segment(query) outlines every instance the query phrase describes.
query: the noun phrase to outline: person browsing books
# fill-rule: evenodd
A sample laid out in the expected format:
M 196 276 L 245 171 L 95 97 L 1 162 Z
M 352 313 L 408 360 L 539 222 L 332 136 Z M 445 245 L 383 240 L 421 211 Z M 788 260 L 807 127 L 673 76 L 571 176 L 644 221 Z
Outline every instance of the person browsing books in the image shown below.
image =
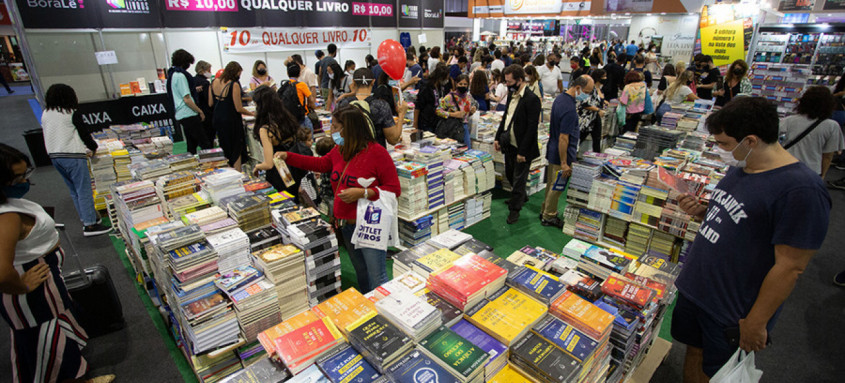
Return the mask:
M 332 115 L 331 136 L 337 145 L 326 155 L 322 157 L 305 156 L 290 152 L 277 152 L 275 158 L 285 160 L 290 167 L 323 173 L 331 173 L 331 181 L 334 192 L 334 216 L 337 220 L 356 273 L 359 288 L 362 293 L 366 293 L 387 281 L 386 266 L 386 251 L 368 248 L 355 248 L 351 243 L 357 216 L 357 201 L 362 198 L 377 202 L 381 190 L 392 192 L 399 198 L 401 191 L 397 170 L 387 150 L 376 142 L 371 133 L 365 116 L 361 110 L 354 106 L 341 106 Z M 361 188 L 358 179 L 374 179 L 373 183 L 367 188 Z
M 789 153 L 778 143 L 778 112 L 775 104 L 761 97 L 740 97 L 707 117 L 706 125 L 724 162 L 732 165 L 716 186 L 707 207 L 699 204 L 696 196 L 682 195 L 678 200 L 679 206 L 688 214 L 703 221 L 676 284 L 679 294 L 672 320 L 672 337 L 687 346 L 684 368 L 685 382 L 707 382 L 731 357 L 739 347 L 746 351 L 764 350 L 784 302 L 796 285 L 796 281 L 824 240 L 828 229 L 832 201 L 816 169 L 812 170 Z
M 65 255 L 59 244 L 59 237 L 54 221 L 42 207 L 36 203 L 23 198 L 30 188 L 29 176 L 33 168 L 28 157 L 20 151 L 0 142 L 0 292 L 2 296 L 0 315 L 11 328 L 12 371 L 3 373 L 12 375 L 18 382 L 91 382 L 106 383 L 114 380 L 114 375 L 107 375 L 88 380 L 81 380 L 87 370 L 87 364 L 81 352 L 87 341 L 86 331 L 79 325 L 73 310 L 74 305 L 64 281 L 61 269 Z

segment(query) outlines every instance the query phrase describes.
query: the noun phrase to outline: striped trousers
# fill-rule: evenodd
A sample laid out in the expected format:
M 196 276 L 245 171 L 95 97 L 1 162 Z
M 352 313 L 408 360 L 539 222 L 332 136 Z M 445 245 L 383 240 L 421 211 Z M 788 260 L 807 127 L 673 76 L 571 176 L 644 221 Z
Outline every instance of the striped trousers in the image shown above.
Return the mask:
M 86 345 L 87 335 L 72 313 L 73 304 L 62 277 L 61 268 L 65 255 L 60 248 L 55 251 L 28 263 L 15 267 L 19 275 L 41 263 L 46 263 L 50 270 L 50 275 L 46 281 L 30 293 L 18 295 L 2 294 L 2 304 L 0 314 L 11 328 L 12 349 L 11 354 L 13 383 L 44 382 L 60 382 L 67 379 L 81 378 L 87 371 L 87 363 L 81 353 L 81 349 Z

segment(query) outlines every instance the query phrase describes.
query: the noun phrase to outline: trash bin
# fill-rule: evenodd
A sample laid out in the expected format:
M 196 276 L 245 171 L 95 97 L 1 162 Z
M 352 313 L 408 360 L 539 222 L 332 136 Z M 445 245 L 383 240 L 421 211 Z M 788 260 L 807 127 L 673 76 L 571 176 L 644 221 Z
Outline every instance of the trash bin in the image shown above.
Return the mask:
M 43 129 L 39 128 L 38 129 L 26 130 L 23 134 L 25 140 L 32 158 L 36 167 L 51 166 L 52 164 L 46 149 L 44 138 Z

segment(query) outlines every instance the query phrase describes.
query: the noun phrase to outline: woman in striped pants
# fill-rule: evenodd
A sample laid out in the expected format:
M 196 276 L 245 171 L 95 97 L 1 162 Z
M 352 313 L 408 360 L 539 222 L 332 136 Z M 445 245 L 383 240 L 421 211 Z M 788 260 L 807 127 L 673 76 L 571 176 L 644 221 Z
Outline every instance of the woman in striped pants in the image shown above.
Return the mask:
M 62 278 L 61 267 L 64 259 L 54 221 L 40 205 L 22 198 L 29 188 L 30 162 L 26 155 L 8 145 L 0 144 L 0 291 L 2 299 L 0 303 L 0 314 L 11 328 L 12 382 L 84 382 L 83 377 L 87 371 L 87 364 L 81 353 L 87 339 L 85 331 L 77 322 L 73 314 L 73 303 Z M 109 382 L 115 377 L 111 375 L 88 381 L 99 382 Z

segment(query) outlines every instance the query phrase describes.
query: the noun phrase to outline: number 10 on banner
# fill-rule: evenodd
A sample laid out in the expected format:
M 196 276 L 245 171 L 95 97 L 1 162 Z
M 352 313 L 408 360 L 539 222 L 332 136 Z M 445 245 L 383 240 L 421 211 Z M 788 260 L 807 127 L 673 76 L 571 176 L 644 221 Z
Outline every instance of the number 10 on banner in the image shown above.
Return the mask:
M 228 29 L 224 28 L 220 31 L 227 37 L 222 41 L 224 50 L 235 52 L 279 51 L 320 48 L 332 43 L 340 47 L 366 47 L 370 40 L 370 31 L 366 29 L 343 28 L 335 29 L 296 29 L 274 28 Z

